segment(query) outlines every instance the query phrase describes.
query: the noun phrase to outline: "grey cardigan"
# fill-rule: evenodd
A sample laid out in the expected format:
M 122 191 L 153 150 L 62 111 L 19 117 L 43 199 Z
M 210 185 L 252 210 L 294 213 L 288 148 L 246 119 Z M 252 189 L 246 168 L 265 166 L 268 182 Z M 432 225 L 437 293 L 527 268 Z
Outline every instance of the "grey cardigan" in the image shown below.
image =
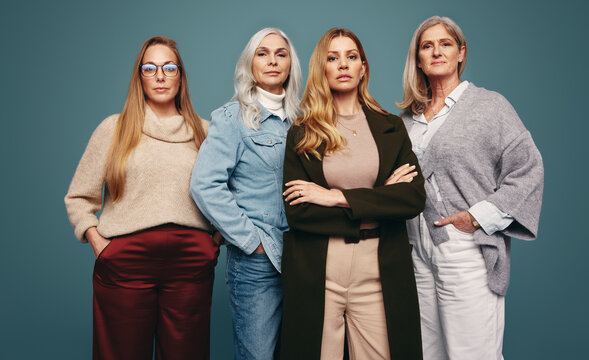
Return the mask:
M 484 199 L 515 218 L 512 224 L 504 230 L 488 236 L 482 229 L 474 232 L 474 241 L 480 245 L 487 266 L 490 290 L 500 295 L 505 295 L 509 284 L 510 254 L 510 237 L 526 240 L 536 239 L 541 206 L 544 174 L 542 158 L 529 133 L 508 101 L 500 94 L 475 86 L 471 83 L 458 100 L 445 122 L 431 140 L 420 163 L 423 174 L 427 196 L 426 208 L 423 213 L 435 246 L 448 240 L 447 231 L 442 227 L 435 227 L 434 221 L 469 208 Z M 409 132 L 413 123 L 412 114 L 406 110 L 401 115 Z M 436 201 L 436 193 L 430 181 L 434 173 L 443 201 Z

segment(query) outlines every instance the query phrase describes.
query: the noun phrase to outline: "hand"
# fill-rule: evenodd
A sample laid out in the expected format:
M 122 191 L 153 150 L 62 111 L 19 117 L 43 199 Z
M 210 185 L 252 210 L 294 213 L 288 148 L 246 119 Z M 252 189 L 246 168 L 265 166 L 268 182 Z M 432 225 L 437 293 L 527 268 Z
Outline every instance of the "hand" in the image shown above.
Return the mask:
M 477 229 L 472 224 L 472 219 L 470 213 L 467 211 L 463 211 L 456 213 L 449 216 L 440 220 L 433 222 L 437 226 L 443 226 L 448 224 L 452 224 L 459 230 L 463 232 L 470 233 L 474 233 Z
M 255 249 L 254 253 L 264 253 L 265 251 L 264 247 L 263 246 L 261 242 L 258 247 Z
M 417 172 L 413 171 L 416 167 L 413 165 L 405 164 L 396 169 L 389 177 L 385 182 L 385 185 L 389 185 L 403 182 L 410 183 L 417 174 Z
M 100 235 L 95 227 L 92 227 L 85 231 L 85 236 L 89 243 L 92 246 L 94 253 L 96 259 L 108 244 L 109 244 L 111 240 L 105 238 Z
M 288 188 L 283 194 L 285 197 L 285 201 L 292 205 L 300 204 L 305 202 L 328 207 L 333 207 L 337 206 L 342 207 L 350 207 L 342 192 L 336 189 L 326 189 L 312 182 L 301 180 L 294 180 L 285 184 Z

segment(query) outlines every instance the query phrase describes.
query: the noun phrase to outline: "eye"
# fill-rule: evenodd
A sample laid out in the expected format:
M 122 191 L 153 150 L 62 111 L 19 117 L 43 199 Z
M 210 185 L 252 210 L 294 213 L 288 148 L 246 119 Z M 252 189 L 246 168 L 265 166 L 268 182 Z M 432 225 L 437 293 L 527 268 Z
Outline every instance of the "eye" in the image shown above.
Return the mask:
M 141 67 L 143 71 L 149 72 L 156 71 L 157 68 L 156 65 L 152 64 L 143 64 Z
M 359 57 L 356 55 L 350 55 L 347 57 L 351 60 L 355 60 Z
M 176 71 L 178 67 L 177 66 L 176 64 L 164 64 L 163 66 L 163 70 L 172 72 Z
M 328 56 L 327 60 L 328 62 L 332 62 L 336 60 L 336 57 L 332 56 Z
M 257 56 L 262 57 L 262 56 L 266 56 L 266 53 L 264 52 L 261 52 L 257 53 Z
M 287 54 L 285 53 L 279 53 L 277 56 L 285 58 L 287 57 Z

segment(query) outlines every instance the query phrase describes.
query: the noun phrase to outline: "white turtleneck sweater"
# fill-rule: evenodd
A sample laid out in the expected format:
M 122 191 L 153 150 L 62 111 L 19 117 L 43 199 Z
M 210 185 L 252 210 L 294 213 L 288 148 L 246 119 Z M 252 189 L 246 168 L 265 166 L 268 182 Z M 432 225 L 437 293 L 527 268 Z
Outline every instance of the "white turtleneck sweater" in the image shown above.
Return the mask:
M 88 228 L 96 226 L 99 233 L 104 237 L 109 238 L 134 232 L 169 223 L 208 230 L 209 225 L 194 203 L 189 193 L 190 178 L 197 153 L 193 139 L 193 132 L 181 115 L 159 118 L 147 105 L 146 113 L 140 142 L 127 159 L 124 193 L 117 203 L 113 202 L 107 187 L 104 194 L 104 205 L 101 200 L 106 171 L 106 161 L 111 140 L 119 115 L 115 114 L 104 120 L 94 132 L 80 161 L 65 199 L 66 209 L 77 239 L 85 242 L 84 234 Z M 100 219 L 94 214 L 102 208 Z M 208 122 L 202 122 L 205 127 Z
M 278 95 L 268 92 L 264 90 L 259 87 L 257 87 L 258 100 L 262 106 L 268 110 L 268 111 L 284 120 L 286 115 L 284 109 L 283 104 L 283 100 L 285 96 L 285 91 L 283 90 L 282 94 Z

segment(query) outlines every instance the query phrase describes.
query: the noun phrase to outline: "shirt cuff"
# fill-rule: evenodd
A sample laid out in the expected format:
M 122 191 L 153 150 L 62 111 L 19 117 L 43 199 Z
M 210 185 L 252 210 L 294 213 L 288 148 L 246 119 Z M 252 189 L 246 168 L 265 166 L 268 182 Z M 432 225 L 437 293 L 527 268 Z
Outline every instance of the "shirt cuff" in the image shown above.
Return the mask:
M 501 231 L 508 227 L 513 222 L 514 218 L 510 215 L 500 210 L 493 204 L 484 200 L 473 205 L 468 211 L 476 220 L 487 235 L 491 235 L 497 231 Z

